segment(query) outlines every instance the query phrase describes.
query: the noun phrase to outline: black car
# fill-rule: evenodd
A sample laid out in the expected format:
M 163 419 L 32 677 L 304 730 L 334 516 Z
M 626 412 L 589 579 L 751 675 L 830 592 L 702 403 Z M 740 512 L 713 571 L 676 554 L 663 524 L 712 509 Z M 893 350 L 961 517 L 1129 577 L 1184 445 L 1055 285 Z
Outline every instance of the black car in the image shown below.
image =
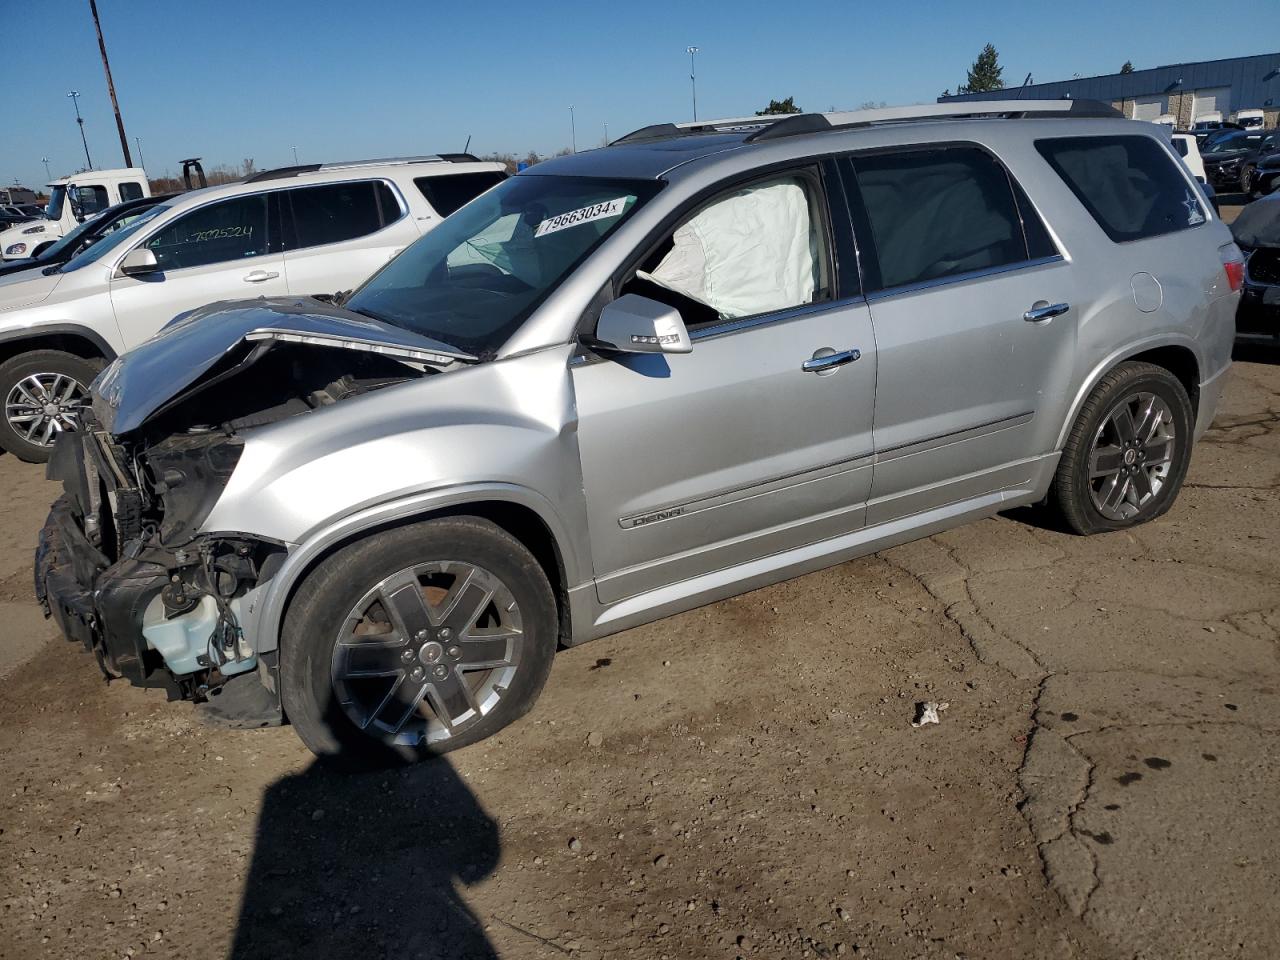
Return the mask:
M 1201 150 L 1201 154 L 1207 177 L 1217 190 L 1237 187 L 1246 194 L 1252 192 L 1254 171 L 1259 160 L 1280 151 L 1280 136 L 1274 131 L 1238 131 L 1217 139 Z
M 1252 169 L 1250 178 L 1249 193 L 1253 195 L 1266 196 L 1280 190 L 1280 150 L 1267 156 L 1260 158 Z
M 1249 338 L 1265 337 L 1280 343 L 1280 193 L 1246 206 L 1230 226 L 1237 244 L 1245 254 L 1245 270 L 1242 296 L 1237 313 L 1237 332 L 1239 336 Z
M 0 276 L 38 267 L 55 266 L 66 262 L 88 246 L 127 223 L 146 210 L 174 196 L 170 195 L 146 197 L 121 203 L 86 221 L 33 257 L 7 261 L 0 265 Z

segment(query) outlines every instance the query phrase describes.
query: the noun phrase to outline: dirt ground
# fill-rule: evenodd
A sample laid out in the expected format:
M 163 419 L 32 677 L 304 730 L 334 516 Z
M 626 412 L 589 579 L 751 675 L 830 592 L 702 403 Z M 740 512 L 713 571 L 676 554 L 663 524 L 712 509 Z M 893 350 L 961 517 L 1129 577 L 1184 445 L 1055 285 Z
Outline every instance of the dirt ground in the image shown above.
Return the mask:
M 291 730 L 212 731 L 160 693 L 104 683 L 82 648 L 56 639 L 31 600 L 30 549 L 54 490 L 37 469 L 0 456 L 0 797 L 0 958 L 42 957 L 625 958 L 1274 958 L 1280 858 L 1280 354 L 1242 352 L 1215 426 L 1197 449 L 1186 488 L 1169 516 L 1131 532 L 1084 539 L 1057 531 L 1032 510 L 989 520 L 561 653 L 541 702 L 526 719 L 491 740 L 417 769 L 346 778 L 318 769 Z M 911 728 L 914 702 L 948 701 L 939 725 Z

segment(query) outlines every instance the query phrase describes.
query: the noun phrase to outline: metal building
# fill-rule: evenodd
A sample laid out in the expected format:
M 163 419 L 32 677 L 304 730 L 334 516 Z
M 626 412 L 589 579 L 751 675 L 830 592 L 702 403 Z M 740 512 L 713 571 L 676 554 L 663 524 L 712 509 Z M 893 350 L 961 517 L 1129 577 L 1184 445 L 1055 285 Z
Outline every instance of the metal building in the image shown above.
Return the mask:
M 1171 65 L 1106 75 L 1045 83 L 1034 83 L 990 92 L 939 97 L 939 102 L 973 99 L 1093 99 L 1111 103 L 1131 118 L 1153 120 L 1162 115 L 1173 115 L 1179 128 L 1189 127 L 1197 118 L 1218 111 L 1225 120 L 1238 110 L 1252 108 L 1264 110 L 1266 127 L 1280 126 L 1280 52 L 1269 54 Z

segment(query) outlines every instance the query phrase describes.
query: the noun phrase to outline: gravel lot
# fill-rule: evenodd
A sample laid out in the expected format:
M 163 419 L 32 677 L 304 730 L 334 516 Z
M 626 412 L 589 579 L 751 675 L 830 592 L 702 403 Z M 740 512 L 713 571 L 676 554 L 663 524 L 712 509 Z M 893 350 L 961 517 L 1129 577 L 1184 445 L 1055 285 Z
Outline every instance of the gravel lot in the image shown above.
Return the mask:
M 1132 532 L 1085 539 L 1058 532 L 1031 510 L 989 520 L 561 653 L 542 701 L 524 721 L 489 741 L 414 770 L 341 779 L 316 768 L 290 729 L 212 731 L 160 693 L 104 683 L 84 650 L 56 639 L 31 600 L 30 549 L 54 490 L 38 469 L 0 456 L 0 833 L 0 957 L 385 957 L 630 958 L 1260 958 L 1276 956 L 1280 870 L 1280 354 L 1242 353 L 1216 424 L 1195 454 L 1187 486 L 1169 516 Z M 911 728 L 914 702 L 949 701 L 939 725 Z

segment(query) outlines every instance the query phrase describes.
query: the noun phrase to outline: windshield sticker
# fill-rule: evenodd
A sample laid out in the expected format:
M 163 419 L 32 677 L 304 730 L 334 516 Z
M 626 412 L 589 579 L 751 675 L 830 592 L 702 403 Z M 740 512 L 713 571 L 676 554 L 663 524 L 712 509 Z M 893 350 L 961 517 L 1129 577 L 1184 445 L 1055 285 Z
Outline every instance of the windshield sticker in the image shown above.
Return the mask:
M 1184 205 L 1187 209 L 1188 213 L 1187 226 L 1194 226 L 1203 223 L 1205 219 L 1198 202 L 1191 192 L 1187 190 Z
M 542 221 L 535 230 L 535 238 L 574 226 L 602 219 L 617 217 L 624 212 L 629 202 L 635 199 L 632 195 L 613 199 L 563 213 Z

